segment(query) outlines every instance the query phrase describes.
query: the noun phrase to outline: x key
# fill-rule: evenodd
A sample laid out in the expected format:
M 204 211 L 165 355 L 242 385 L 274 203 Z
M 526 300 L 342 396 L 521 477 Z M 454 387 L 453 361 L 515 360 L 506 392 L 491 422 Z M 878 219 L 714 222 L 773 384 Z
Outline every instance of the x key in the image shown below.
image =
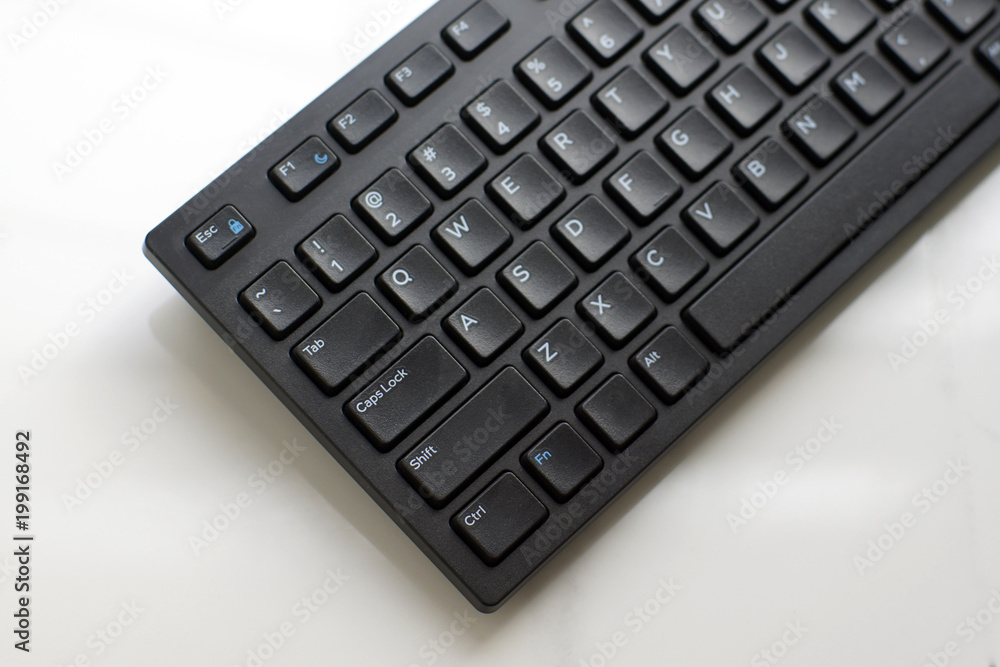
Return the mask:
M 593 324 L 601 337 L 614 349 L 621 348 L 644 326 L 656 315 L 656 309 L 621 272 L 614 272 L 589 295 L 579 302 L 577 307 L 580 314 Z

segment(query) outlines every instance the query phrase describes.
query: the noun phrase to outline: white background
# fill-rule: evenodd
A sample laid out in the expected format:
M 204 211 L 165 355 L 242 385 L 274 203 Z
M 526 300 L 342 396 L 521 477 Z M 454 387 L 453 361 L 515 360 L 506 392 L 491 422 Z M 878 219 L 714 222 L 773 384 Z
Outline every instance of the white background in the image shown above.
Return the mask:
M 144 234 L 430 3 L 410 0 L 354 59 L 344 52 L 383 3 L 308 0 L 180 1 L 70 0 L 34 32 L 25 28 L 45 2 L 5 0 L 0 8 L 0 303 L 4 305 L 0 370 L 0 665 L 220 666 L 225 665 L 759 665 L 770 664 L 758 651 L 773 645 L 782 665 L 925 665 L 952 640 L 958 653 L 947 664 L 985 667 L 1000 654 L 1000 613 L 979 632 L 963 620 L 1000 601 L 1000 463 L 1000 278 L 987 281 L 960 309 L 949 292 L 993 271 L 983 260 L 1000 255 L 1000 152 L 995 151 L 873 263 L 719 409 L 495 615 L 478 614 L 147 263 L 140 250 Z M 33 431 L 32 653 L 13 650 L 13 442 L 17 428 Z M 790 475 L 748 522 L 735 530 L 727 518 L 780 470 Z M 798 471 L 786 453 L 815 437 L 825 418 L 838 424 L 836 435 Z M 969 469 L 933 505 L 914 504 L 914 496 L 943 478 L 950 462 Z M 111 130 L 68 172 L 58 169 L 71 147 L 93 140 L 104 118 Z M 242 494 L 251 502 L 214 538 L 205 528 Z M 923 345 L 912 359 L 894 369 L 887 358 L 915 336 Z M 880 538 L 892 547 L 868 568 L 858 563 Z M 916 518 L 896 539 L 882 534 L 906 511 Z M 917 334 L 937 310 L 948 318 L 930 337 Z M 275 463 L 287 442 L 297 454 L 289 465 Z M 269 465 L 281 473 L 264 483 L 256 471 Z M 331 572 L 341 581 L 336 593 L 322 592 Z M 122 438 L 145 424 L 143 442 Z M 301 598 L 323 600 L 306 616 Z

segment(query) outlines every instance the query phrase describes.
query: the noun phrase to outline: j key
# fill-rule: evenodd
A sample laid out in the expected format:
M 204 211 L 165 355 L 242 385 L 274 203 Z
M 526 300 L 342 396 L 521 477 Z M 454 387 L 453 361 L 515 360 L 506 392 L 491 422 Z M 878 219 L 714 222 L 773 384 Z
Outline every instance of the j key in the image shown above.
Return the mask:
M 659 333 L 630 359 L 630 366 L 661 400 L 668 404 L 676 403 L 709 369 L 709 363 L 675 327 L 669 325 Z
M 836 76 L 830 85 L 834 90 L 859 118 L 868 123 L 873 122 L 904 93 L 902 86 L 880 63 L 867 54 L 862 54 Z
M 498 274 L 497 280 L 533 318 L 540 318 L 549 311 L 577 285 L 577 277 L 542 241 L 535 241 Z
M 912 80 L 919 80 L 942 59 L 950 50 L 942 36 L 917 15 L 909 14 L 885 34 L 879 43 L 882 48 L 902 71 Z
M 656 75 L 677 95 L 683 95 L 687 93 L 717 67 L 719 61 L 685 26 L 676 26 L 643 54 L 643 58 Z
M 1000 76 L 1000 29 L 996 29 L 983 40 L 977 49 L 978 54 L 983 62 L 986 64 L 992 74 L 996 77 Z
M 640 151 L 604 182 L 604 187 L 621 206 L 641 225 L 648 224 L 681 194 L 681 186 L 647 151 Z
M 440 509 L 451 500 L 494 459 L 520 438 L 549 411 L 549 404 L 513 367 L 507 367 L 491 380 L 398 462 L 397 469 L 432 507 Z M 478 434 L 485 430 L 489 436 L 483 439 Z
M 416 245 L 375 280 L 379 287 L 412 323 L 423 319 L 457 291 L 458 285 L 453 276 L 445 270 L 423 246 Z
M 515 90 L 506 82 L 502 80 L 495 83 L 462 110 L 461 115 L 464 121 L 471 126 L 478 136 L 485 141 L 494 152 L 502 154 L 522 138 L 539 123 L 540 117 L 537 111 Z
M 667 99 L 649 83 L 643 75 L 631 67 L 627 67 L 603 88 L 593 95 L 591 99 L 592 103 L 613 125 L 624 138 L 633 139 L 643 132 L 654 120 L 668 109 Z
M 387 452 L 420 422 L 465 384 L 469 374 L 441 345 L 433 336 L 426 336 L 396 361 L 374 382 L 345 404 L 344 411 L 380 452 Z
M 268 172 L 269 180 L 291 201 L 298 201 L 303 198 L 340 166 L 340 160 L 318 137 L 311 137 L 285 157 Z
M 258 324 L 275 340 L 281 340 L 319 308 L 321 301 L 319 297 L 286 262 L 281 261 L 270 269 L 239 295 L 239 302 Z
M 379 236 L 384 241 L 389 244 L 394 244 L 432 213 L 433 208 L 430 202 L 402 173 L 399 169 L 393 168 L 386 172 L 352 201 L 352 207 Z
M 551 109 L 557 108 L 589 81 L 592 75 L 587 66 L 556 38 L 549 38 L 516 66 L 515 72 L 522 81 L 542 103 Z
M 767 20 L 750 0 L 707 0 L 695 9 L 695 16 L 713 35 L 717 43 L 726 51 L 732 53 L 736 51 L 767 24 Z
M 765 0 L 766 4 L 772 8 L 776 12 L 781 12 L 785 10 L 793 4 L 797 0 Z
M 791 92 L 798 92 L 818 74 L 829 65 L 830 60 L 795 24 L 788 24 L 762 46 L 757 52 L 757 59 L 771 75 L 786 89 Z
M 468 275 L 475 275 L 487 264 L 499 255 L 511 242 L 511 234 L 478 200 L 470 199 L 434 229 L 431 235 L 437 245 Z
M 661 23 L 666 17 L 666 16 L 679 6 L 685 0 L 631 0 L 631 4 L 641 13 L 646 20 L 652 23 Z
M 969 35 L 994 13 L 994 3 L 989 0 L 927 0 L 926 5 L 938 21 L 957 38 L 963 39 Z
M 740 65 L 708 93 L 708 100 L 725 121 L 738 133 L 743 136 L 748 136 L 759 127 L 781 106 L 781 101 L 760 79 L 755 73 L 743 65 Z
M 558 222 L 551 228 L 551 233 L 576 261 L 588 271 L 594 271 L 628 241 L 631 235 L 627 227 L 595 196 L 589 195 L 572 209 Z
M 578 184 L 583 182 L 615 155 L 618 149 L 614 140 L 606 133 L 583 111 L 575 110 L 540 140 L 540 146 L 546 154 L 571 181 Z
M 797 162 L 774 139 L 767 137 L 751 152 L 732 168 L 734 176 L 767 210 L 774 210 L 782 204 L 804 184 L 808 178 L 807 174 Z
M 612 349 L 619 349 L 635 336 L 656 314 L 656 309 L 622 273 L 616 271 L 577 304 L 577 309 L 580 314 L 594 325 L 598 333 Z
M 487 565 L 496 566 L 548 518 L 548 509 L 510 472 L 505 472 L 479 495 L 472 500 L 470 504 L 452 518 L 451 523 L 453 528 Z
M 696 180 L 702 177 L 732 149 L 732 142 L 707 118 L 696 107 L 686 111 L 661 133 L 656 138 L 657 145 L 689 179 Z
M 723 256 L 739 243 L 758 225 L 759 217 L 727 183 L 718 181 L 683 211 L 683 218 L 687 224 L 716 255 Z
M 611 0 L 596 0 L 568 24 L 567 30 L 595 61 L 602 65 L 610 64 L 642 37 L 642 30 Z
M 815 164 L 821 166 L 833 159 L 856 135 L 856 131 L 830 101 L 813 95 L 806 103 L 784 121 L 782 128 L 786 136 L 790 138 L 793 144 Z
M 569 424 L 563 422 L 555 427 L 521 457 L 522 464 L 553 498 L 562 503 L 567 501 L 580 490 L 585 483 L 600 471 L 603 466 L 603 460 Z
M 560 397 L 566 397 L 574 391 L 603 364 L 604 358 L 600 351 L 568 319 L 562 319 L 526 348 L 522 356 L 529 367 Z
M 563 186 L 543 168 L 533 156 L 524 153 L 489 183 L 487 190 L 490 196 L 511 219 L 518 226 L 523 229 L 531 227 L 562 201 L 566 194 Z
M 340 291 L 358 275 L 375 261 L 377 253 L 371 245 L 344 216 L 337 214 L 295 248 L 297 256 L 332 292 Z
M 395 68 L 386 76 L 385 81 L 390 90 L 408 106 L 413 106 L 423 99 L 454 73 L 454 65 L 441 52 L 437 47 L 431 44 L 425 44 Z
M 232 206 L 226 206 L 186 237 L 185 243 L 188 248 L 208 270 L 217 268 L 253 238 L 256 232 L 248 221 Z
M 480 151 L 473 146 L 455 126 L 449 123 L 442 126 L 407 155 L 407 161 L 434 190 L 443 198 L 449 198 L 487 167 L 487 161 Z
M 293 359 L 327 395 L 333 396 L 349 384 L 358 372 L 380 356 L 402 338 L 402 332 L 389 316 L 365 293 L 360 293 L 337 311 L 319 327 L 304 338 L 292 350 Z
M 877 18 L 858 0 L 816 0 L 805 10 L 805 15 L 809 21 L 827 41 L 830 45 L 839 50 L 844 50 L 854 43 L 875 24 Z
M 442 31 L 442 37 L 457 54 L 465 60 L 470 60 L 492 43 L 509 28 L 509 20 L 498 12 L 487 0 L 482 0 L 474 5 L 460 16 Z
M 708 262 L 673 227 L 667 227 L 660 232 L 629 260 L 639 276 L 656 291 L 659 296 L 668 303 L 674 301 L 708 270 Z
M 349 153 L 357 153 L 397 120 L 398 113 L 381 94 L 374 90 L 368 90 L 328 122 L 328 130 Z
M 448 333 L 479 366 L 486 366 L 494 360 L 521 335 L 524 330 L 523 323 L 487 288 L 482 288 L 471 297 L 442 322 L 442 326 Z
M 621 374 L 615 374 L 576 407 L 576 414 L 609 450 L 616 453 L 621 451 L 634 441 L 656 418 L 657 412 Z

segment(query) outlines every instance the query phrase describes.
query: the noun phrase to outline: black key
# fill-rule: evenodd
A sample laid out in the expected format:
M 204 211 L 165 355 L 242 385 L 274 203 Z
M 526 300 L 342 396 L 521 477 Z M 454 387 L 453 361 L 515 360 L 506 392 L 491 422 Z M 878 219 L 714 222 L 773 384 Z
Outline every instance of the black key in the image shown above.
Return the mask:
M 604 182 L 604 187 L 621 206 L 641 225 L 648 224 L 681 194 L 681 186 L 647 151 L 640 151 Z
M 939 22 L 957 38 L 964 39 L 994 13 L 994 3 L 990 0 L 926 0 L 926 6 Z
M 593 104 L 612 124 L 618 132 L 628 139 L 633 139 L 643 132 L 654 120 L 668 109 L 667 99 L 649 83 L 643 75 L 631 67 L 627 67 L 614 78 L 591 98 Z
M 379 287 L 411 322 L 422 320 L 457 291 L 458 285 L 453 276 L 420 244 L 411 249 L 377 278 L 376 282 Z
M 759 203 L 769 210 L 775 210 L 806 182 L 808 175 L 796 161 L 774 139 L 767 137 L 752 151 L 733 167 L 733 174 L 737 181 L 751 193 Z
M 795 24 L 788 24 L 757 50 L 756 56 L 758 60 L 770 74 L 786 89 L 791 92 L 798 92 L 820 72 L 828 66 L 830 60 Z
M 423 99 L 454 73 L 454 66 L 434 44 L 425 44 L 392 70 L 385 78 L 385 82 L 393 93 L 409 106 L 413 106 Z
M 524 154 L 519 157 L 488 184 L 487 191 L 491 197 L 519 228 L 526 229 L 531 227 L 562 201 L 566 194 L 563 186 L 544 169 L 532 155 Z
M 471 126 L 478 136 L 486 142 L 494 152 L 504 153 L 539 123 L 540 115 L 523 97 L 506 82 L 501 80 L 492 85 L 471 103 L 462 109 L 461 115 L 464 121 Z
M 515 67 L 515 72 L 522 81 L 542 103 L 551 109 L 557 108 L 589 81 L 592 75 L 587 66 L 556 38 L 549 38 L 537 48 Z
M 563 422 L 557 425 L 521 457 L 522 464 L 553 498 L 562 503 L 566 502 L 581 489 L 583 485 L 597 474 L 603 466 L 603 460 L 568 423 Z
M 379 236 L 384 241 L 389 244 L 394 244 L 429 216 L 433 210 L 431 203 L 396 167 L 386 172 L 352 201 L 352 207 Z
M 574 273 L 541 241 L 535 241 L 497 275 L 497 279 L 501 284 L 529 314 L 536 318 L 542 317 L 575 287 L 578 281 Z
M 576 414 L 611 452 L 620 452 L 630 444 L 656 419 L 657 413 L 655 409 L 621 374 L 615 374 L 576 407 Z
M 382 95 L 374 90 L 368 90 L 333 118 L 327 125 L 329 131 L 348 152 L 356 153 L 371 142 L 398 119 L 398 113 Z
M 880 47 L 886 52 L 897 66 L 912 80 L 919 80 L 947 55 L 950 49 L 941 35 L 917 15 L 909 14 L 902 19 L 885 34 L 879 42 Z
M 478 200 L 470 199 L 434 229 L 431 234 L 434 240 L 459 267 L 469 276 L 475 275 L 486 265 L 500 254 L 511 242 L 511 235 L 507 230 Z
M 595 270 L 623 246 L 630 237 L 630 232 L 596 196 L 589 195 L 572 209 L 558 222 L 551 228 L 551 233 L 576 261 L 589 271 Z
M 792 143 L 816 165 L 821 166 L 833 159 L 856 135 L 856 131 L 831 102 L 823 98 L 812 96 L 805 104 L 783 122 L 782 127 L 784 133 L 791 139 Z
M 256 233 L 250 224 L 232 205 L 225 207 L 188 235 L 185 241 L 187 247 L 207 269 L 215 269 L 250 241 Z
M 684 95 L 695 86 L 717 67 L 718 60 L 686 27 L 680 25 L 673 28 L 642 55 L 647 64 L 662 81 L 677 95 Z
M 442 508 L 464 488 L 494 459 L 520 438 L 549 411 L 548 402 L 512 367 L 507 367 L 485 385 L 397 463 L 397 469 L 431 506 L 437 509 Z
M 286 262 L 280 261 L 266 272 L 239 295 L 239 302 L 258 324 L 275 340 L 281 340 L 319 308 L 321 304 L 320 298 Z
M 771 7 L 774 11 L 781 12 L 785 10 L 793 4 L 796 0 L 765 0 L 766 4 Z
M 750 0 L 707 0 L 695 9 L 694 14 L 701 24 L 711 32 L 716 42 L 729 53 L 735 52 L 766 25 L 767 19 Z
M 593 324 L 598 333 L 612 349 L 620 349 L 640 331 L 656 314 L 656 309 L 621 272 L 615 271 L 577 304 L 577 310 L 582 316 Z
M 860 119 L 868 123 L 874 122 L 886 109 L 902 96 L 903 89 L 900 83 L 877 61 L 867 54 L 861 54 L 850 65 L 839 73 L 831 83 L 832 88 Z
M 523 357 L 528 366 L 560 397 L 566 397 L 574 391 L 603 364 L 604 357 L 575 325 L 567 319 L 561 319 L 523 351 Z
M 676 403 L 709 369 L 709 363 L 675 327 L 669 325 L 659 333 L 630 359 L 630 366 L 661 400 L 668 404 Z
M 567 178 L 578 184 L 586 180 L 617 153 L 617 144 L 583 111 L 575 110 L 540 140 L 539 145 Z
M 754 72 L 743 65 L 739 65 L 724 79 L 707 94 L 708 101 L 730 126 L 742 136 L 748 136 L 759 127 L 781 106 L 781 101 Z
M 487 0 L 481 0 L 467 10 L 442 31 L 442 38 L 462 59 L 468 60 L 476 56 L 492 43 L 509 28 L 509 20 L 498 12 Z
M 726 182 L 718 182 L 713 185 L 684 210 L 683 216 L 687 224 L 716 255 L 723 256 L 739 243 L 757 226 L 760 218 Z
M 656 291 L 659 296 L 667 302 L 673 302 L 707 271 L 709 263 L 672 227 L 666 227 L 629 260 L 639 276 Z
M 452 518 L 451 523 L 453 528 L 487 565 L 496 566 L 548 518 L 548 509 L 510 472 L 505 472 L 480 494 L 472 500 L 470 504 Z
M 523 323 L 487 288 L 483 288 L 478 291 L 442 322 L 442 326 L 448 333 L 477 364 L 484 367 L 494 360 L 521 335 L 524 330 Z
M 339 159 L 320 139 L 314 136 L 308 139 L 268 171 L 268 175 L 271 181 L 287 199 L 294 202 L 302 199 L 341 165 Z
M 374 248 L 354 227 L 343 215 L 338 214 L 329 220 L 301 243 L 296 249 L 296 254 L 310 270 L 330 290 L 336 292 L 342 289 L 377 259 L 377 253 Z
M 643 31 L 611 0 L 596 0 L 573 19 L 567 26 L 567 30 L 595 61 L 602 65 L 610 64 L 642 37 Z
M 845 50 L 854 43 L 875 24 L 877 18 L 858 0 L 816 0 L 805 9 L 805 17 L 827 41 L 830 45 L 839 50 Z
M 380 452 L 387 452 L 428 415 L 437 408 L 468 381 L 468 373 L 441 345 L 433 336 L 427 336 L 410 349 L 369 386 L 344 405 L 344 412 Z
M 685 0 L 631 0 L 631 4 L 641 13 L 646 20 L 652 23 L 661 23 L 666 17 L 666 16 L 679 6 Z
M 1000 101 L 995 85 L 968 65 L 958 64 L 860 152 L 850 163 L 850 169 L 838 172 L 705 293 L 687 309 L 686 317 L 703 339 L 720 353 L 732 349 L 829 259 L 892 204 L 932 163 L 923 163 L 924 169 L 913 169 L 913 156 L 922 154 L 921 146 L 932 148 L 938 159 Z M 942 128 L 947 128 L 947 140 L 942 142 Z
M 1000 29 L 996 29 L 978 46 L 977 52 L 981 59 L 987 66 L 991 73 L 995 77 L 1000 77 Z
M 367 294 L 362 292 L 353 298 L 295 346 L 291 353 L 294 360 L 327 395 L 333 396 L 349 384 L 363 368 L 381 356 L 402 338 L 402 332 L 389 316 Z
M 449 123 L 442 126 L 407 155 L 407 161 L 434 190 L 443 198 L 449 198 L 487 167 L 487 161 L 480 151 L 471 144 L 454 125 Z
M 707 118 L 696 108 L 690 108 L 681 115 L 656 138 L 657 145 L 689 179 L 696 180 L 702 177 L 732 149 L 732 142 Z

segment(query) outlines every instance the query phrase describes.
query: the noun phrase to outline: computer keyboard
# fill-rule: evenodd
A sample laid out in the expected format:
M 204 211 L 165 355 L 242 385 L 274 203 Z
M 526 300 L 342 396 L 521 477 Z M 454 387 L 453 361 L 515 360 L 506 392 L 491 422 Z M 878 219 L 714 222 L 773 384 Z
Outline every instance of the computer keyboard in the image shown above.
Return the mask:
M 479 610 L 494 610 L 701 418 L 880 249 L 1000 138 L 1000 36 L 994 0 L 566 0 L 441 0 L 164 221 L 147 236 L 145 254 L 238 355 Z

